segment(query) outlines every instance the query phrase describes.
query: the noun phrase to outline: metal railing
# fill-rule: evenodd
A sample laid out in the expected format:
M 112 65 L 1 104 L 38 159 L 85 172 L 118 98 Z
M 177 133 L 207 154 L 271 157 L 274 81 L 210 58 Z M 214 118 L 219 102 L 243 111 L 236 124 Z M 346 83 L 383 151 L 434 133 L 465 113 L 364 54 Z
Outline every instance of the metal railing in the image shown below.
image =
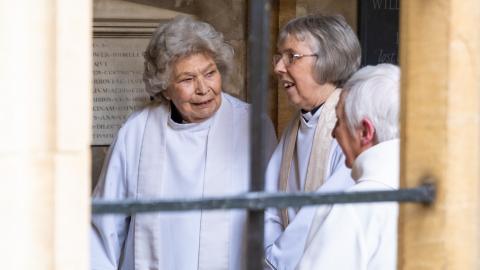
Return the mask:
M 341 204 L 352 203 L 393 202 L 409 202 L 429 204 L 432 203 L 435 197 L 435 188 L 433 184 L 423 184 L 418 187 L 391 191 L 342 192 L 334 193 L 276 193 L 252 192 L 236 196 L 196 199 L 174 200 L 129 200 L 115 201 L 93 200 L 92 209 L 93 214 L 126 214 L 131 215 L 137 213 L 141 213 L 163 211 L 180 211 L 225 209 L 239 209 L 262 210 L 269 208 L 277 208 L 298 207 L 309 205 Z
M 266 130 L 264 126 L 268 117 L 266 113 L 266 99 L 269 85 L 270 55 L 270 22 L 271 2 L 268 0 L 249 0 L 248 49 L 247 89 L 249 89 L 249 95 L 252 106 L 250 121 L 251 146 L 251 181 L 250 185 L 252 193 L 264 190 L 264 174 L 266 166 L 266 153 L 265 149 L 266 141 Z M 263 269 L 264 245 L 263 246 L 264 232 L 264 212 L 259 210 L 251 209 L 248 213 L 248 234 L 246 263 L 247 269 Z

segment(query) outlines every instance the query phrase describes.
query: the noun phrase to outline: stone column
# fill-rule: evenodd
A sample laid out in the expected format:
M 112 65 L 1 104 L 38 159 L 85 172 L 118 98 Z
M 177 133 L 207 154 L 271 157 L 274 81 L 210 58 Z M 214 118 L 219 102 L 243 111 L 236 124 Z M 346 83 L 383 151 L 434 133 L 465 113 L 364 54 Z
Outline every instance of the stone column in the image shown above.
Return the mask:
M 24 0 L 14 1 L 0 0 L 0 79 L 2 86 L 0 124 L 2 131 L 0 143 L 0 170 L 2 174 L 2 187 L 0 191 L 0 208 L 2 213 L 0 251 L 1 269 L 31 269 L 44 270 L 59 269 L 88 269 L 88 235 L 90 208 L 89 191 L 89 157 L 91 90 L 91 1 L 45 0 Z
M 400 29 L 401 33 L 400 62 L 402 70 L 402 134 L 401 173 L 402 187 L 412 187 L 419 184 L 423 176 L 433 176 L 437 187 L 437 198 L 432 206 L 424 206 L 417 204 L 402 204 L 399 228 L 399 269 L 479 269 L 480 221 L 479 143 L 480 59 L 480 33 L 478 29 L 480 14 L 480 2 L 476 0 L 401 0 L 401 16 Z

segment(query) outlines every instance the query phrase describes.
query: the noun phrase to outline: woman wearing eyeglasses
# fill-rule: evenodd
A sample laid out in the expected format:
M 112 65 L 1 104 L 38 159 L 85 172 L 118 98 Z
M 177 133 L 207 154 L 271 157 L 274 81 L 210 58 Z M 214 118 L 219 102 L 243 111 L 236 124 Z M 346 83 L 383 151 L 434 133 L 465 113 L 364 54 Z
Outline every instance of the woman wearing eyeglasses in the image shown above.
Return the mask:
M 331 136 L 336 121 L 335 108 L 338 101 L 342 86 L 360 65 L 361 51 L 357 37 L 342 16 L 311 15 L 290 20 L 280 32 L 277 45 L 278 53 L 273 59 L 274 70 L 288 97 L 289 101 L 298 111 L 286 129 L 269 163 L 266 174 L 266 190 L 270 192 L 324 192 L 341 191 L 354 184 L 345 165 L 345 158 L 338 144 Z M 314 207 L 302 207 L 304 208 L 270 209 L 265 214 L 265 250 L 266 264 L 273 269 L 294 269 L 302 254 L 314 213 Z

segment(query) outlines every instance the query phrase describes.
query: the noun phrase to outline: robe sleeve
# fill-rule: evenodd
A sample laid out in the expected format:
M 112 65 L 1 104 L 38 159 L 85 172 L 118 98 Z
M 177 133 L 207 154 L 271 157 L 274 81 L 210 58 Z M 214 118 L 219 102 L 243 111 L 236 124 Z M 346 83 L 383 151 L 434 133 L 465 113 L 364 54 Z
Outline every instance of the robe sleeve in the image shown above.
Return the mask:
M 266 122 L 266 143 L 265 147 L 266 151 L 266 162 L 268 163 L 276 148 L 278 143 L 276 133 L 273 124 L 269 118 Z
M 265 213 L 265 257 L 268 267 L 265 269 L 294 269 L 303 253 L 312 221 L 317 207 L 313 206 L 308 206 L 300 209 L 295 217 L 284 230 L 278 209 L 268 209 Z M 322 193 L 343 191 L 351 186 L 355 183 L 351 178 L 349 169 L 345 166 L 345 157 L 337 142 L 333 142 L 330 158 L 330 170 L 325 183 L 316 191 Z M 273 156 L 271 162 L 280 164 L 280 160 L 273 161 L 278 155 L 281 159 L 282 148 L 279 146 Z M 267 185 L 267 191 L 275 192 L 277 187 Z M 267 175 L 274 173 L 267 171 Z M 267 179 L 272 178 L 267 176 Z
M 264 238 L 265 260 L 267 269 L 275 269 L 276 262 L 272 258 L 272 250 L 275 250 L 274 243 L 277 239 L 282 233 L 284 229 L 282 223 L 279 210 L 275 208 L 268 208 L 265 212 L 265 229 L 264 227 L 265 234 Z M 273 193 L 278 192 L 278 186 L 279 168 L 281 163 L 281 159 L 283 151 L 283 144 L 285 135 L 283 135 L 280 142 L 273 153 L 271 158 L 267 167 L 266 176 L 265 191 Z
M 365 243 L 362 239 L 363 231 L 362 225 L 357 216 L 350 205 L 327 205 L 318 207 L 315 218 L 315 222 L 312 226 L 310 233 L 312 237 L 306 247 L 303 255 L 296 269 L 302 270 L 325 269 L 364 269 L 365 263 Z
M 266 262 L 269 265 L 270 269 L 293 269 L 298 262 L 298 260 L 302 254 L 306 240 L 308 231 L 315 211 L 315 207 L 303 207 L 283 232 L 280 232 L 276 240 L 271 244 L 267 246 L 265 250 Z
M 92 215 L 91 238 L 91 269 L 96 270 L 101 270 L 118 269 L 123 248 L 129 224 L 130 216 L 122 215 L 102 214 L 104 215 Z M 119 200 L 127 198 L 127 178 L 126 174 L 127 164 L 124 130 L 122 128 L 119 132 L 115 141 L 111 146 L 98 182 L 93 194 L 93 198 L 105 200 Z
M 307 206 L 301 208 L 295 217 L 284 230 L 277 209 L 268 209 L 266 212 L 266 239 L 269 239 L 269 243 L 266 242 L 265 251 L 266 262 L 271 269 L 283 269 L 287 270 L 294 269 L 302 255 L 313 218 L 315 214 L 316 206 Z M 335 192 L 344 190 L 353 185 L 353 181 L 350 176 L 350 170 L 345 167 L 343 162 L 336 171 L 330 177 L 324 185 L 317 190 L 318 193 Z M 325 206 L 323 208 L 328 210 Z
M 339 175 L 339 174 L 343 175 L 347 179 L 351 180 L 351 184 L 349 186 L 353 185 L 354 183 L 350 175 L 351 170 L 346 167 L 345 162 L 345 156 L 340 146 L 336 140 L 334 139 L 332 143 L 332 150 L 329 159 L 329 173 L 327 176 L 327 182 L 333 179 L 335 179 L 334 174 Z

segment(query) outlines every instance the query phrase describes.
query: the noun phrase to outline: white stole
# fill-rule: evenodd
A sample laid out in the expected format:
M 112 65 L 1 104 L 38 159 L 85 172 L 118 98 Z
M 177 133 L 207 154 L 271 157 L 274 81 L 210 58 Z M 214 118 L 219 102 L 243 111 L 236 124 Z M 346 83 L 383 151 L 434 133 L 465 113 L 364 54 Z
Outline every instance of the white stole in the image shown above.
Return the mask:
M 222 95 L 222 103 L 213 120 L 208 133 L 206 161 L 203 196 L 208 197 L 225 195 L 229 189 L 233 177 L 234 153 L 234 144 L 227 138 L 232 138 L 235 131 L 233 120 L 234 111 L 232 106 Z M 141 149 L 137 190 L 137 199 L 158 199 L 161 193 L 162 179 L 165 161 L 166 146 L 165 131 L 170 113 L 169 106 L 162 104 L 158 106 L 150 106 Z M 217 210 L 218 211 L 201 211 L 198 270 L 229 269 L 231 216 L 230 212 Z M 159 214 L 138 214 L 133 217 L 134 231 L 134 251 L 135 269 L 139 270 L 150 269 L 159 269 L 163 253 L 160 244 L 161 239 L 156 230 L 160 221 Z
M 324 182 L 325 175 L 329 161 L 330 149 L 333 139 L 331 133 L 337 120 L 335 112 L 335 107 L 338 102 L 341 91 L 340 89 L 335 89 L 322 106 L 315 131 L 308 165 L 305 183 L 305 187 L 304 191 L 309 192 L 316 191 Z M 284 192 L 287 190 L 289 174 L 293 157 L 295 151 L 298 132 L 301 117 L 299 113 L 293 120 L 292 127 L 286 135 L 285 145 L 281 163 L 279 178 L 279 191 Z M 281 217 L 284 228 L 288 227 L 289 221 L 287 209 L 281 209 Z

